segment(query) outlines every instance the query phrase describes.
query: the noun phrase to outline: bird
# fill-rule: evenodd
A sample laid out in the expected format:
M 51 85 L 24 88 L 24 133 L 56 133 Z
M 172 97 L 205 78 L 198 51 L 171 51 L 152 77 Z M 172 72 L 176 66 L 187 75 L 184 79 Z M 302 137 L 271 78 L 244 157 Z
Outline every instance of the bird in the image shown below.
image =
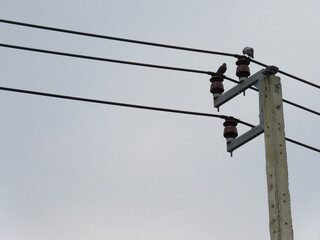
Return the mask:
M 250 47 L 245 47 L 243 50 L 243 54 L 245 54 L 252 58 L 254 58 L 254 49 Z
M 223 63 L 218 69 L 216 73 L 219 75 L 222 75 L 226 72 L 227 68 L 226 63 Z

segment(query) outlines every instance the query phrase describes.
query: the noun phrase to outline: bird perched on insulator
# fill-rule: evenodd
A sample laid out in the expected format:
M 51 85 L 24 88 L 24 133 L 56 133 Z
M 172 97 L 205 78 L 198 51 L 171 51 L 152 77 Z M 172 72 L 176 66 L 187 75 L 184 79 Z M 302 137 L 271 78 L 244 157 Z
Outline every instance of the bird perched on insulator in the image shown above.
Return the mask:
M 227 68 L 226 63 L 223 63 L 218 69 L 216 73 L 219 75 L 222 75 L 226 72 Z
M 254 58 L 254 49 L 250 47 L 245 47 L 243 50 L 243 54 L 245 54 L 252 58 Z

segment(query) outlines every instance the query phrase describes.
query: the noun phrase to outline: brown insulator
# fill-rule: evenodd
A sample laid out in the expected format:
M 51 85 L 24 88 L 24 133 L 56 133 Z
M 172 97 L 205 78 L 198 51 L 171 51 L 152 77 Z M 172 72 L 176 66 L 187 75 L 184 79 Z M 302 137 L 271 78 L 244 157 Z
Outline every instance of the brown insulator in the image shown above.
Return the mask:
M 236 70 L 236 74 L 239 78 L 240 83 L 241 82 L 250 76 L 250 71 L 249 66 L 250 62 L 250 58 L 249 58 L 245 56 L 240 56 L 242 57 L 239 57 L 237 62 L 236 63 L 237 67 L 238 66 Z
M 247 57 L 243 55 L 244 56 L 239 56 L 239 57 L 236 63 L 237 66 L 242 65 L 249 65 L 250 63 L 250 58 Z
M 210 82 L 223 82 L 223 77 L 219 75 L 214 75 L 210 78 Z
M 228 143 L 235 139 L 238 135 L 237 128 L 237 124 L 236 120 L 232 117 L 227 117 L 223 125 L 225 126 L 223 136 L 227 139 L 227 143 Z
M 221 95 L 224 91 L 224 87 L 222 82 L 216 81 L 211 83 L 210 91 L 213 95 L 214 98 L 216 98 Z

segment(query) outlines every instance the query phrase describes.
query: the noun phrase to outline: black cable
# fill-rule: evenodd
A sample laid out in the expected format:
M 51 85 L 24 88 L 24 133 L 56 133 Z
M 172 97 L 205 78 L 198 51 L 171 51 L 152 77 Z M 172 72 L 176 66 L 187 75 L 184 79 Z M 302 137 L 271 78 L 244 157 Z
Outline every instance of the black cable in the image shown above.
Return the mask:
M 290 74 L 280 70 L 278 70 L 278 73 L 280 73 L 284 75 L 299 81 L 312 86 L 317 88 L 320 89 L 320 86 L 314 83 L 307 81 L 303 79 Z M 265 64 L 257 61 L 253 59 L 251 59 L 251 63 L 252 62 L 264 67 L 265 67 L 269 66 Z
M 155 107 L 139 105 L 130 104 L 124 103 L 114 102 L 102 100 L 93 99 L 77 97 L 64 95 L 55 94 L 28 90 L 12 88 L 4 87 L 0 87 L 0 90 L 28 94 L 56 98 L 72 100 L 86 102 L 102 104 L 108 105 L 112 105 L 124 107 L 135 108 L 141 109 L 158 111 L 174 113 L 193 115 L 201 116 L 212 117 L 223 119 L 227 119 L 228 117 L 229 116 L 207 113 L 196 112 L 180 110 L 164 108 Z M 250 127 L 254 127 L 254 126 L 250 124 L 235 118 L 237 122 Z
M 144 63 L 132 62 L 120 60 L 110 59 L 90 56 L 61 52 L 54 51 L 41 49 L 32 48 L 20 46 L 5 44 L 0 43 L 0 47 L 4 47 L 22 50 L 39 52 L 42 53 L 57 55 L 86 59 L 93 60 L 109 62 L 133 65 L 147 67 L 158 68 L 162 69 L 180 71 L 197 73 L 210 75 L 214 75 L 216 73 L 209 71 L 207 71 L 192 69 L 173 67 L 160 65 L 148 64 Z M 285 99 L 283 99 L 283 101 L 294 106 L 310 112 L 320 116 L 320 113 L 292 102 Z M 222 77 L 226 79 L 237 84 L 239 83 L 238 81 L 233 79 L 226 76 Z M 257 91 L 259 90 L 253 87 L 250 87 L 251 90 Z
M 90 33 L 71 30 L 51 27 L 40 25 L 26 23 L 2 19 L 0 19 L 0 22 L 8 24 L 12 24 L 21 26 L 41 29 L 46 30 L 66 33 L 71 34 L 80 35 L 90 37 L 105 39 L 119 41 L 132 43 L 159 47 L 166 48 L 181 50 L 195 52 L 210 54 L 227 56 L 232 57 L 239 58 L 240 55 L 236 54 L 208 50 L 192 48 L 178 46 L 151 42 L 136 40 L 116 37 L 104 35 L 94 34 Z M 320 86 L 316 84 L 290 74 L 280 70 L 278 72 L 292 78 L 304 83 L 320 89 Z M 251 59 L 251 62 L 255 63 L 264 67 L 267 67 L 268 65 L 262 63 L 257 61 L 258 60 Z
M 84 55 L 75 54 L 62 52 L 48 50 L 19 46 L 0 43 L 0 47 L 3 47 L 16 49 L 30 51 L 43 53 L 55 55 L 65 56 L 79 58 L 93 60 L 100 61 L 117 63 L 121 64 L 125 64 L 139 66 L 147 67 L 164 69 L 169 70 L 180 71 L 196 73 L 212 75 L 215 72 L 211 72 L 193 69 L 182 68 L 174 67 L 159 65 L 150 64 L 134 62 L 120 60 L 103 58 Z
M 309 112 L 317 115 L 320 116 L 320 112 L 310 109 L 298 104 L 292 102 L 285 99 L 283 99 L 283 103 L 284 102 L 293 106 Z
M 0 87 L 0 90 L 28 94 L 37 95 L 56 98 L 72 100 L 86 102 L 102 104 L 113 105 L 125 107 L 135 108 L 142 109 L 158 111 L 175 113 L 193 115 L 201 116 L 212 117 L 223 119 L 227 119 L 229 117 L 225 115 L 221 115 L 206 113 L 194 112 L 181 110 L 162 108 L 146 106 L 138 105 L 123 103 L 113 102 L 101 100 L 84 98 L 64 95 L 61 95 L 49 93 L 33 91 L 21 89 L 10 88 L 4 87 Z M 309 149 L 320 153 L 320 149 L 311 146 L 288 138 L 286 138 L 286 140 L 293 143 Z M 235 119 L 237 122 L 245 125 L 251 127 L 255 127 L 255 126 L 249 123 L 242 121 L 238 119 Z
M 301 109 L 307 111 L 316 115 L 320 116 L 320 112 L 316 111 L 311 109 L 298 104 L 292 102 L 283 98 L 283 102 L 284 102 L 288 104 Z M 249 87 L 250 89 L 255 91 L 258 92 L 260 91 L 258 89 L 253 87 Z
M 188 51 L 204 53 L 211 54 L 229 56 L 235 57 L 236 55 L 234 54 L 222 52 L 214 51 L 199 49 L 185 47 L 170 45 L 151 42 L 137 40 L 122 38 L 110 36 L 95 34 L 90 33 L 71 30 L 59 28 L 50 27 L 41 25 L 38 25 L 20 22 L 2 19 L 0 19 L 0 22 L 10 24 L 18 25 L 26 27 L 36 28 L 46 30 L 60 32 L 71 34 L 80 35 L 90 37 L 105 39 L 119 41 L 132 43 L 146 45 L 160 47 L 174 49 Z
M 253 59 L 250 59 L 250 62 L 256 63 L 258 65 L 265 67 L 269 66 L 265 64 Z
M 320 152 L 320 149 L 318 149 L 309 145 L 299 142 L 289 138 L 285 138 L 286 140 L 287 141 L 301 146 L 317 152 Z

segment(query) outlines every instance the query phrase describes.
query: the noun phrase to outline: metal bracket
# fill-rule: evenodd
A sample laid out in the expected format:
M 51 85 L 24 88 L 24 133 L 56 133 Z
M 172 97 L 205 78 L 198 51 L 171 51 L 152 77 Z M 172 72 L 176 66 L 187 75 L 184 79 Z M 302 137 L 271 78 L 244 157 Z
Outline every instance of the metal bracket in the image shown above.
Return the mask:
M 262 73 L 264 73 L 265 69 L 263 69 L 248 78 L 229 90 L 218 97 L 214 100 L 214 107 L 218 108 L 219 107 L 225 103 L 250 87 L 256 83 L 260 80 L 264 79 L 266 76 Z
M 258 125 L 240 136 L 235 139 L 229 143 L 227 145 L 227 151 L 231 153 L 236 149 L 240 147 L 251 140 L 263 133 L 264 131 L 263 125 L 260 124 Z
M 234 87 L 221 95 L 214 100 L 214 107 L 218 108 L 225 103 L 238 95 L 250 87 L 254 85 L 259 91 L 259 116 L 260 124 L 228 143 L 227 144 L 227 151 L 231 153 L 238 148 L 253 139 L 259 135 L 264 132 L 263 121 L 263 114 L 262 91 L 261 82 L 266 76 L 264 73 L 266 69 L 262 69 Z

